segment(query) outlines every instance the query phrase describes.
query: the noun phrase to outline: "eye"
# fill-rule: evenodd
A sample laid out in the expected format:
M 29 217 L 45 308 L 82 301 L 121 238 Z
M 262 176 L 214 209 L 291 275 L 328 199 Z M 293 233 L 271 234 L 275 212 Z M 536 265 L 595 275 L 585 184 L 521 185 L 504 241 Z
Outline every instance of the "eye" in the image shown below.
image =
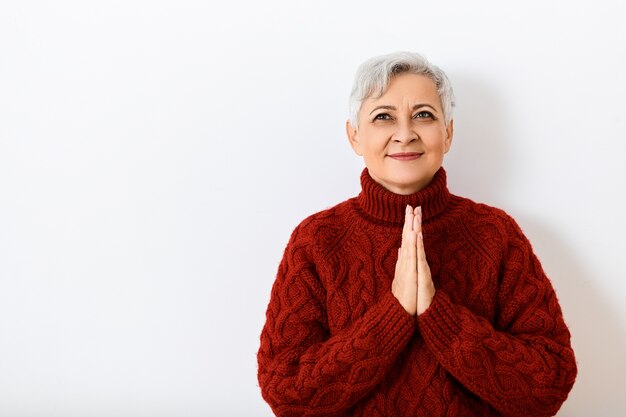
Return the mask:
M 390 119 L 390 115 L 386 113 L 380 113 L 374 117 L 374 120 L 388 120 Z
M 413 116 L 418 119 L 434 119 L 434 117 L 432 113 L 428 111 L 421 111 L 415 114 L 417 115 Z

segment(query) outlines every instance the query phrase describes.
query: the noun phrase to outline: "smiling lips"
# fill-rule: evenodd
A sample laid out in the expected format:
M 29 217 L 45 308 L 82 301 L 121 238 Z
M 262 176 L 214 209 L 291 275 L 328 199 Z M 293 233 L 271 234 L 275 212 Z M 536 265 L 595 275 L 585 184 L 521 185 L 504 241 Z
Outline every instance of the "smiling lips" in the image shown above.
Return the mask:
M 419 158 L 423 155 L 423 151 L 422 153 L 414 152 L 402 152 L 404 153 L 400 153 L 390 154 L 389 156 L 394 159 L 402 161 L 407 161 L 414 160 Z

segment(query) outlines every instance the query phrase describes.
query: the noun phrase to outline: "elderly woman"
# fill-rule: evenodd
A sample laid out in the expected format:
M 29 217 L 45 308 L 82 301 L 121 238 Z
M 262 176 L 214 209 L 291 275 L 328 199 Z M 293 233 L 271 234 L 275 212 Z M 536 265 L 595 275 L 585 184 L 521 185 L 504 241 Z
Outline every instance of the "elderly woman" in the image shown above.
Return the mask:
M 443 161 L 453 139 L 453 92 L 445 73 L 416 53 L 400 52 L 369 59 L 358 68 L 351 96 L 351 116 L 346 125 L 350 145 L 366 162 L 360 178 L 362 189 L 359 195 L 306 218 L 296 227 L 287 245 L 272 291 L 258 354 L 258 377 L 263 396 L 277 416 L 550 416 L 557 412 L 574 384 L 577 369 L 568 331 L 554 290 L 524 234 L 514 220 L 502 210 L 449 193 Z

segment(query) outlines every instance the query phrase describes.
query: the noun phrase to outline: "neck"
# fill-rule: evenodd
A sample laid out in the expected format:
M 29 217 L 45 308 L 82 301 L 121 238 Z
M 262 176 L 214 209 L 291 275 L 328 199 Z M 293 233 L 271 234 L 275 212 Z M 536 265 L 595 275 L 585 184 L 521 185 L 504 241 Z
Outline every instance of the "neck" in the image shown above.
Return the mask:
M 369 173 L 368 168 L 364 169 L 361 175 L 361 182 L 362 190 L 357 199 L 359 205 L 367 215 L 376 220 L 388 223 L 403 224 L 405 215 L 405 209 L 407 205 L 414 207 L 421 206 L 424 223 L 444 209 L 450 198 L 450 194 L 447 188 L 447 178 L 445 170 L 441 167 L 430 182 L 418 191 L 407 194 L 397 193 L 378 183 Z
M 392 183 L 386 182 L 382 180 L 374 175 L 368 170 L 370 177 L 379 184 L 388 190 L 395 194 L 404 195 L 408 195 L 413 194 L 418 192 L 427 186 L 432 181 L 432 177 L 426 181 L 416 184 L 412 184 L 408 186 L 399 185 Z

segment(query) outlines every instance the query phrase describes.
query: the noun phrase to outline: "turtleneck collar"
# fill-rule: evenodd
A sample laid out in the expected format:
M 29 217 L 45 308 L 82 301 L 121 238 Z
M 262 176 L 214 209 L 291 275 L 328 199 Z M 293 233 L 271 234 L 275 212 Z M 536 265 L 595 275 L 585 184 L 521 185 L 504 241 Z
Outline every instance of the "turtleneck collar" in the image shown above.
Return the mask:
M 357 198 L 357 202 L 365 213 L 377 220 L 389 223 L 403 224 L 405 217 L 405 211 L 407 204 L 413 207 L 422 206 L 423 221 L 427 222 L 430 218 L 434 217 L 444 209 L 450 198 L 450 194 L 447 185 L 447 178 L 445 170 L 442 166 L 435 174 L 432 180 L 424 189 L 409 195 L 396 194 L 388 190 L 378 183 L 370 176 L 367 167 L 363 170 L 360 178 L 362 189 Z

